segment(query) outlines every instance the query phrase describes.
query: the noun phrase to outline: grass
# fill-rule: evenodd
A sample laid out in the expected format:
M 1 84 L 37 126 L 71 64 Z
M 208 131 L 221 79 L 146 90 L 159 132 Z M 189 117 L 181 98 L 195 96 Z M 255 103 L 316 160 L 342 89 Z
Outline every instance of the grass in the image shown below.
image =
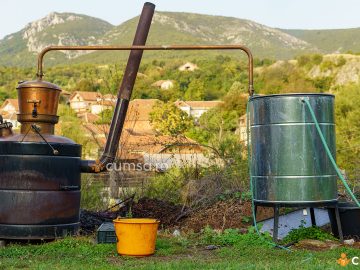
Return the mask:
M 234 230 L 230 230 L 221 235 L 217 236 L 207 228 L 200 236 L 192 235 L 177 238 L 166 235 L 158 237 L 155 256 L 140 258 L 122 257 L 117 254 L 115 244 L 94 244 L 93 238 L 83 237 L 67 238 L 48 243 L 33 245 L 24 245 L 12 244 L 0 250 L 0 269 L 119 269 L 288 269 L 344 269 L 335 263 L 343 251 L 350 257 L 360 256 L 360 249 L 342 247 L 331 250 L 313 252 L 300 250 L 289 252 L 273 248 L 253 233 L 239 234 Z M 203 248 L 209 244 L 215 244 L 221 247 L 211 251 Z M 347 269 L 356 269 L 356 266 L 348 265 Z

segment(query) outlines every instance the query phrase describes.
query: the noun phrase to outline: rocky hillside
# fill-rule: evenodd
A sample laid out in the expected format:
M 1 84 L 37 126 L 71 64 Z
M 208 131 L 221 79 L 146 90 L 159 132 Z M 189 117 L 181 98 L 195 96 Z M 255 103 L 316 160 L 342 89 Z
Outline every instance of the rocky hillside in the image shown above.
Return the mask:
M 112 25 L 102 20 L 88 16 L 70 13 L 56 13 L 54 12 L 39 20 L 32 22 L 27 25 L 20 31 L 5 37 L 0 42 L 0 65 L 14 65 L 27 66 L 34 65 L 36 56 L 44 47 L 51 45 L 84 45 L 103 44 L 102 38 L 106 32 L 112 29 Z M 63 62 L 67 59 L 74 58 L 85 52 L 65 52 L 59 53 L 51 59 L 54 64 Z
M 288 59 L 300 54 L 311 53 L 325 53 L 342 52 L 350 50 L 355 52 L 360 51 L 360 35 L 355 35 L 360 29 L 336 30 L 285 30 L 272 28 L 252 21 L 228 17 L 172 12 L 156 12 L 153 21 L 147 44 L 244 44 L 251 48 L 255 56 L 261 58 Z M 0 40 L 0 65 L 35 66 L 36 54 L 43 48 L 50 45 L 131 44 L 138 20 L 138 16 L 117 26 L 113 26 L 103 20 L 83 15 L 68 13 L 52 13 L 44 18 L 30 23 L 23 29 Z M 90 61 L 100 63 L 124 59 L 125 53 L 113 52 L 108 53 L 98 52 L 67 52 L 56 52 L 47 57 L 47 65 L 52 65 L 67 62 L 86 62 Z M 147 52 L 147 56 L 153 54 Z
M 290 89 L 290 92 L 302 92 L 308 90 L 311 92 L 331 92 L 343 86 L 351 84 L 357 85 L 360 84 L 360 55 L 342 54 L 327 54 L 325 55 L 311 55 L 298 57 L 296 60 L 279 60 L 269 66 L 259 67 L 255 68 L 256 80 L 265 76 L 267 84 L 271 84 L 272 79 L 277 80 L 273 85 L 281 85 L 282 81 L 278 78 L 284 76 L 288 78 L 289 84 L 294 83 L 299 87 L 293 91 L 292 85 L 285 84 L 283 89 L 279 92 L 285 92 Z M 312 82 L 316 85 L 306 85 L 307 80 Z M 305 80 L 299 83 L 297 80 L 301 78 Z
M 294 36 L 311 44 L 317 48 L 320 51 L 327 53 L 346 53 L 351 51 L 354 52 L 360 52 L 360 28 L 354 28 L 352 29 L 340 29 L 318 30 L 281 30 L 293 36 Z

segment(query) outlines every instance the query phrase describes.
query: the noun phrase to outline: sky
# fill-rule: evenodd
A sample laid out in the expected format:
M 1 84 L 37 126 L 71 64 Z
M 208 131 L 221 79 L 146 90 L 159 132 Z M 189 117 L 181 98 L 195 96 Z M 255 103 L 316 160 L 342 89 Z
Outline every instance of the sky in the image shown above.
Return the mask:
M 239 0 L 154 0 L 152 1 L 156 6 L 156 10 L 161 11 L 188 12 L 215 15 L 230 16 L 244 19 L 248 19 L 273 27 L 291 29 L 320 29 L 349 28 L 360 27 L 360 18 L 359 14 L 360 6 L 360 0 Z M 118 25 L 123 22 L 139 14 L 145 1 L 134 0 L 32 0 L 0 0 L 1 5 L 0 14 L 0 38 L 20 30 L 28 23 L 41 18 L 54 11 L 59 12 L 72 12 L 96 17 L 107 21 L 114 25 Z

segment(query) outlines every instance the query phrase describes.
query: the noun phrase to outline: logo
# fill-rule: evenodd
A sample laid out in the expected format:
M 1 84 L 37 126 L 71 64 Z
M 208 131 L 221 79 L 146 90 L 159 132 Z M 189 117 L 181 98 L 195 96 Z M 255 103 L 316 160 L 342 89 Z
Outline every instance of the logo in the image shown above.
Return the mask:
M 344 267 L 348 265 L 349 264 L 351 260 L 346 257 L 348 256 L 344 253 L 341 253 L 341 255 L 339 259 L 337 261 L 338 264 Z
M 347 255 L 345 253 L 341 253 L 341 255 L 339 259 L 337 259 L 337 263 L 341 266 L 343 267 L 347 266 L 350 262 L 354 265 L 359 265 L 359 257 L 354 257 L 351 259 L 347 258 Z

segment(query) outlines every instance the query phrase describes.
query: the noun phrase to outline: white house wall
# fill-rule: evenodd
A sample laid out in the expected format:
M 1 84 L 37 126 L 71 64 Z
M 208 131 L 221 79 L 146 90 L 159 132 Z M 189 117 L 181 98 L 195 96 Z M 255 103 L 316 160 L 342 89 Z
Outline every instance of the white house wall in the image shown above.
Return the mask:
M 172 167 L 176 167 L 193 166 L 198 165 L 203 166 L 207 166 L 210 164 L 210 160 L 201 153 L 191 154 L 151 154 L 145 153 L 143 157 L 144 157 L 144 163 L 150 165 L 159 169 L 166 169 Z

